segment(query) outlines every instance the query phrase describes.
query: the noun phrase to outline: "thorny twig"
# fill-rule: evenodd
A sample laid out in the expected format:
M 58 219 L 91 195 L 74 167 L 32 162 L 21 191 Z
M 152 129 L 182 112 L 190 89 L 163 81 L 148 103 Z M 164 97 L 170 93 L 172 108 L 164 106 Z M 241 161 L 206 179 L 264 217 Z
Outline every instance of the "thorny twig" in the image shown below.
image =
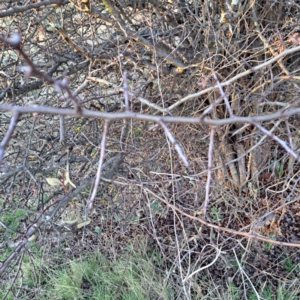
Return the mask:
M 45 73 L 37 69 L 32 61 L 28 56 L 23 50 L 21 46 L 21 42 L 22 40 L 20 35 L 16 33 L 12 35 L 10 40 L 7 40 L 0 36 L 0 41 L 1 41 L 7 44 L 13 48 L 19 51 L 22 56 L 25 60 L 28 65 L 29 66 L 26 66 L 20 67 L 20 70 L 24 72 L 27 77 L 30 77 L 31 75 L 35 75 L 43 79 L 50 84 L 52 84 L 58 91 L 61 89 L 66 91 L 67 95 L 67 97 L 71 99 L 73 102 L 75 109 L 76 114 L 81 114 L 81 108 L 79 103 L 79 99 L 75 96 L 72 93 L 67 83 L 67 79 L 59 80 L 55 80 L 51 77 Z
M 266 114 L 255 116 L 247 116 L 249 117 L 237 116 L 220 119 L 216 119 L 196 117 L 165 116 L 158 116 L 146 114 L 141 114 L 133 112 L 123 112 L 113 113 L 83 109 L 82 110 L 81 115 L 78 115 L 73 109 L 69 109 L 41 106 L 17 106 L 5 104 L 0 104 L 0 110 L 4 111 L 19 112 L 20 114 L 27 113 L 36 113 L 66 115 L 80 118 L 81 117 L 86 117 L 110 120 L 111 121 L 125 119 L 131 119 L 147 121 L 158 123 L 160 122 L 169 123 L 196 124 L 202 124 L 218 126 L 241 123 L 256 123 L 294 116 L 295 115 L 300 114 L 300 108 L 291 108 L 284 111 L 280 111 L 270 114 Z

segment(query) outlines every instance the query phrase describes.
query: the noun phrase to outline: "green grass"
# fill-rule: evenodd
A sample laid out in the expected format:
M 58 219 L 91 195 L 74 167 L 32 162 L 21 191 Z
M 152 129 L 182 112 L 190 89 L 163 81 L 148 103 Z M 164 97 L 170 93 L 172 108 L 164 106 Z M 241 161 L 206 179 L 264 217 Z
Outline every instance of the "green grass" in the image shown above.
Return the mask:
M 240 299 L 239 293 L 239 289 L 236 287 L 234 283 L 230 283 L 228 287 L 228 294 L 230 295 L 230 299 L 235 300 Z
M 4 244 L 8 242 L 14 237 L 15 233 L 19 228 L 20 224 L 20 220 L 24 218 L 27 214 L 27 212 L 21 209 L 11 210 L 13 209 L 7 209 L 9 210 L 4 210 L 1 214 L 0 219 L 9 229 L 6 228 L 2 226 L 0 226 L 0 244 L 2 243 Z M 5 260 L 7 256 L 11 253 L 12 249 L 8 248 L 3 249 L 5 250 L 0 250 L 0 261 Z
M 220 215 L 219 210 L 216 206 L 212 206 L 214 207 L 211 207 L 210 211 L 212 215 L 214 220 L 218 221 L 221 220 L 221 213 Z
M 284 166 L 283 163 L 277 162 L 276 161 L 275 167 L 276 173 L 279 179 L 280 179 L 282 178 L 284 169 L 283 170 Z
M 17 209 L 15 210 L 10 210 L 4 211 L 1 215 L 1 221 L 7 225 L 10 229 L 14 230 L 14 231 L 18 229 L 19 225 L 19 221 L 27 215 L 27 212 L 21 209 Z
M 277 288 L 276 293 L 273 292 L 271 286 L 267 285 L 261 289 L 260 293 L 259 293 L 262 298 L 262 299 L 267 300 L 275 300 L 273 299 L 280 300 L 297 300 L 298 298 L 296 290 L 292 288 L 287 288 L 283 285 L 281 285 Z M 254 294 L 252 294 L 249 296 L 249 300 L 256 300 L 257 298 L 258 297 Z
M 100 251 L 96 251 L 82 258 L 68 261 L 59 257 L 56 261 L 66 262 L 61 264 L 39 259 L 39 258 L 34 259 L 34 265 L 28 257 L 24 259 L 22 267 L 23 283 L 27 290 L 34 291 L 35 296 L 29 299 L 51 299 L 55 300 L 92 299 L 115 300 L 166 299 L 172 299 L 172 293 L 170 287 L 164 281 L 164 274 L 162 270 L 156 267 L 160 264 L 161 257 L 158 253 L 144 249 L 137 249 L 130 245 L 125 252 L 114 260 L 107 259 Z M 26 293 L 25 293 L 22 299 L 26 299 Z
M 283 265 L 285 269 L 289 272 L 292 272 L 296 267 L 296 265 L 295 267 L 291 258 L 287 257 L 284 261 L 284 265 Z
M 117 300 L 161 300 L 182 299 L 182 287 L 176 276 L 170 276 L 166 281 L 168 270 L 163 269 L 167 266 L 160 253 L 151 249 L 143 239 L 139 239 L 137 243 L 128 245 L 121 254 L 116 255 L 115 259 L 108 258 L 98 250 L 84 254 L 78 259 L 67 259 L 62 251 L 49 253 L 43 248 L 39 248 L 36 243 L 31 243 L 29 250 L 24 256 L 20 276 L 13 286 L 13 292 L 16 293 L 20 284 L 21 276 L 23 289 L 18 299 L 67 300 L 75 299 L 80 300 L 90 299 Z M 242 299 L 246 293 L 249 300 L 256 300 L 257 296 L 250 286 L 244 291 L 245 286 L 231 282 L 223 285 L 215 284 L 209 275 L 204 272 L 195 277 L 190 291 L 191 299 L 212 300 L 233 300 Z M 277 287 L 266 282 L 255 288 L 262 300 L 297 300 L 299 289 L 297 282 L 289 284 L 281 281 Z M 6 286 L 0 286 L 0 299 L 3 298 L 12 281 L 6 280 Z M 286 259 L 281 263 L 289 270 L 296 270 L 290 259 Z M 234 259 L 229 259 L 228 263 L 235 273 L 239 270 Z M 11 300 L 15 299 L 12 293 L 6 299 Z

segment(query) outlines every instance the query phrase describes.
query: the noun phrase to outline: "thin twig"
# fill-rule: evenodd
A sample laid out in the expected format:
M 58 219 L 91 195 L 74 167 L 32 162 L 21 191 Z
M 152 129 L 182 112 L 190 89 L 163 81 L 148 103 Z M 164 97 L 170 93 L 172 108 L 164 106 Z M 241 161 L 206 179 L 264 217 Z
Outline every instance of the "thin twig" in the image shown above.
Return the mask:
M 33 9 L 38 9 L 44 6 L 57 5 L 63 5 L 68 4 L 68 1 L 64 0 L 47 0 L 43 1 L 40 1 L 23 6 L 16 6 L 7 10 L 3 12 L 0 12 L 0 18 L 1 18 L 22 12 Z M 0 3 L 6 2 L 10 2 L 7 0 L 1 0 Z M 14 2 L 19 2 L 18 0 L 14 0 Z
M 91 209 L 93 205 L 93 203 L 97 194 L 98 187 L 100 183 L 101 176 L 103 168 L 104 158 L 105 158 L 106 142 L 108 131 L 109 123 L 110 122 L 106 120 L 104 123 L 103 133 L 102 138 L 101 145 L 101 149 L 99 163 L 95 180 L 94 186 L 91 197 L 87 203 L 87 214 Z
M 124 91 L 125 107 L 126 111 L 129 111 L 129 101 L 128 92 L 127 77 L 127 72 L 125 71 L 123 75 L 124 87 Z
M 224 82 L 220 83 L 221 86 L 227 86 L 233 83 L 239 79 L 244 77 L 259 70 L 268 66 L 276 62 L 287 55 L 295 52 L 300 51 L 300 46 L 298 46 L 288 49 L 287 49 L 282 52 L 276 56 L 270 59 L 263 63 L 253 67 L 252 68 L 240 73 Z M 165 108 L 169 110 L 167 111 L 171 111 L 176 107 L 191 99 L 198 97 L 219 88 L 217 84 L 213 86 L 198 92 L 191 94 L 190 94 L 174 103 L 174 104 L 167 108 Z
M 164 112 L 168 111 L 167 110 L 152 102 L 142 97 L 131 91 L 127 88 L 127 94 L 132 96 L 136 98 L 142 103 L 154 108 L 159 111 Z M 95 77 L 87 77 L 87 80 L 93 81 L 105 84 L 111 87 L 113 87 L 124 93 L 125 93 L 125 89 L 104 79 L 102 79 Z
M 227 96 L 223 89 L 217 76 L 216 73 L 213 72 L 213 75 L 217 83 L 217 85 L 220 91 L 221 95 L 224 100 L 230 116 L 231 117 L 233 116 L 233 112 L 232 110 Z
M 221 249 L 216 248 L 217 254 L 216 252 L 216 256 L 212 262 L 207 265 L 204 266 L 196 270 L 189 275 L 185 278 L 184 277 L 183 283 L 190 279 L 191 278 L 196 274 L 203 270 L 208 268 L 215 264 L 215 263 L 218 259 L 222 252 Z
M 76 114 L 81 114 L 81 108 L 79 103 L 79 99 L 75 96 L 72 93 L 67 83 L 67 79 L 60 80 L 56 80 L 51 77 L 47 74 L 37 69 L 32 61 L 28 56 L 23 50 L 21 46 L 21 37 L 18 33 L 14 33 L 9 41 L 0 36 L 0 41 L 1 41 L 7 44 L 13 48 L 19 51 L 21 55 L 24 59 L 28 65 L 29 66 L 26 66 L 20 67 L 20 70 L 24 72 L 27 77 L 30 77 L 31 75 L 35 75 L 43 79 L 50 84 L 52 84 L 59 92 L 60 88 L 61 90 L 65 90 L 68 98 L 70 98 L 73 102 L 75 108 Z
M 260 297 L 255 287 L 249 277 L 243 269 L 238 259 L 234 248 L 231 250 L 233 250 L 236 260 L 237 263 L 240 271 L 242 275 L 246 275 L 245 276 L 248 280 L 250 284 L 256 295 L 257 299 L 260 299 Z M 244 283 L 244 280 L 243 281 Z
M 274 140 L 280 145 L 292 156 L 298 161 L 300 162 L 300 156 L 287 145 L 285 141 L 282 140 L 273 134 L 268 130 L 266 129 L 258 123 L 256 122 L 252 122 L 256 127 L 268 136 L 270 137 Z
M 215 85 L 198 92 L 190 94 L 179 100 L 172 105 L 166 108 L 163 108 L 157 105 L 152 103 L 148 100 L 137 96 L 133 93 L 129 91 L 129 95 L 131 93 L 138 98 L 141 102 L 146 104 L 162 112 L 166 112 L 170 113 L 173 109 L 182 104 L 190 100 L 210 92 L 221 87 L 227 86 L 233 83 L 239 79 L 244 77 L 259 70 L 268 66 L 276 62 L 287 55 L 295 52 L 300 51 L 300 46 L 289 48 L 280 53 L 276 56 L 263 63 L 253 67 L 245 71 L 240 73 L 224 82 L 218 83 Z M 113 86 L 118 87 L 105 80 L 94 77 L 88 77 L 87 80 L 95 81 L 107 84 Z M 121 89 L 119 86 L 118 88 L 120 91 Z
M 189 163 L 182 149 L 171 133 L 167 127 L 163 122 L 159 122 L 160 125 L 163 129 L 166 135 L 174 146 L 179 156 L 182 160 L 186 166 L 187 167 L 189 167 Z
M 257 234 L 253 234 L 245 232 L 238 231 L 213 224 L 210 223 L 201 218 L 192 216 L 192 215 L 186 213 L 180 209 L 169 203 L 165 200 L 147 188 L 145 190 L 174 210 L 191 219 L 211 228 L 215 228 L 214 229 L 223 231 L 231 234 L 245 237 L 249 239 L 255 239 L 261 241 L 267 242 L 278 245 L 282 246 L 295 247 L 300 248 L 300 243 L 290 243 L 277 241 L 272 239 L 261 236 Z
M 205 200 L 203 206 L 203 210 L 204 218 L 206 214 L 209 201 L 210 188 L 212 171 L 213 154 L 214 136 L 215 132 L 215 128 L 212 128 L 211 131 L 210 136 L 210 140 L 208 154 L 208 159 L 207 176 L 206 185 Z
M 16 127 L 20 113 L 15 111 L 10 121 L 9 127 L 1 143 L 0 144 L 0 164 L 2 160 L 4 155 L 5 149 Z

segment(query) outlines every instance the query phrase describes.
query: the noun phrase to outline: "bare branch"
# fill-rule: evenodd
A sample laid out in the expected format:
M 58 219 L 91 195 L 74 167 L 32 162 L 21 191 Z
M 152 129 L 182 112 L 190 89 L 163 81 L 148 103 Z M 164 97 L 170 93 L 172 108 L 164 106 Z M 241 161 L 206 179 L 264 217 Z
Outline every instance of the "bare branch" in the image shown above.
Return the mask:
M 127 74 L 125 71 L 123 75 L 124 87 L 124 93 L 125 103 L 125 107 L 126 111 L 129 111 L 129 100 L 128 93 L 127 78 Z
M 167 110 L 150 101 L 142 97 L 141 97 L 128 89 L 127 90 L 128 95 L 130 95 L 137 98 L 140 102 L 145 104 L 158 110 L 158 111 L 165 112 Z M 125 93 L 125 89 L 110 82 L 109 82 L 106 80 L 94 77 L 87 77 L 87 80 L 89 80 L 97 82 L 102 83 L 115 88 Z
M 0 165 L 2 160 L 3 159 L 5 148 L 7 145 L 16 127 L 18 120 L 20 114 L 18 112 L 14 112 L 10 122 L 10 124 L 5 136 L 4 137 L 0 145 Z
M 240 73 L 224 82 L 220 83 L 221 87 L 227 86 L 244 77 L 248 75 L 266 67 L 276 62 L 280 59 L 290 54 L 295 52 L 300 51 L 300 46 L 298 46 L 288 49 L 287 49 L 282 52 L 276 56 L 261 64 L 253 67 L 250 69 Z M 196 93 L 190 94 L 176 102 L 168 108 L 169 111 L 173 110 L 176 107 L 186 102 L 191 99 L 198 97 L 219 88 L 218 84 L 213 86 Z
M 205 217 L 207 210 L 208 205 L 210 197 L 210 193 L 211 177 L 213 158 L 213 152 L 214 140 L 215 130 L 213 127 L 211 130 L 210 136 L 210 140 L 208 154 L 208 159 L 207 176 L 206 185 L 205 196 L 205 200 L 203 206 L 203 213 L 204 217 Z
M 253 122 L 254 125 L 260 130 L 268 136 L 272 138 L 274 140 L 280 145 L 293 157 L 298 161 L 300 162 L 300 156 L 293 150 L 288 146 L 286 142 L 282 140 L 273 134 L 258 123 L 257 122 Z
M 14 14 L 26 11 L 32 9 L 37 9 L 45 6 L 56 5 L 64 5 L 68 3 L 68 1 L 66 0 L 44 0 L 46 1 L 41 1 L 33 3 L 31 3 L 25 6 L 17 6 L 6 11 L 2 12 L 0 12 L 0 18 L 4 18 L 4 17 L 13 15 Z
M 66 91 L 67 95 L 68 98 L 72 99 L 75 108 L 76 114 L 80 114 L 81 112 L 81 108 L 79 104 L 79 99 L 76 98 L 72 93 L 67 83 L 66 79 L 60 80 L 55 80 L 51 77 L 45 73 L 37 69 L 32 61 L 23 50 L 21 46 L 21 36 L 17 34 L 13 34 L 10 40 L 7 40 L 0 36 L 0 41 L 1 41 L 9 45 L 13 48 L 17 50 L 18 50 L 25 60 L 28 65 L 28 66 L 21 67 L 21 69 L 25 74 L 28 78 L 31 75 L 36 75 L 39 77 L 44 79 L 48 83 L 53 85 L 57 90 L 61 89 Z
M 109 123 L 110 122 L 106 120 L 104 123 L 101 145 L 101 151 L 100 156 L 99 163 L 95 180 L 94 186 L 91 197 L 90 198 L 87 202 L 87 213 L 92 210 L 93 203 L 97 194 L 98 188 L 100 181 L 103 168 L 104 158 L 105 158 L 106 142 L 108 131 Z
M 200 124 L 204 124 L 218 126 L 241 123 L 252 123 L 252 124 L 284 118 L 300 114 L 300 108 L 292 108 L 288 110 L 271 114 L 267 114 L 258 116 L 244 117 L 238 116 L 222 119 L 216 119 L 192 117 L 166 116 L 156 116 L 131 112 L 112 113 L 96 111 L 86 109 L 82 109 L 82 112 L 80 116 L 73 110 L 71 109 L 56 108 L 43 106 L 26 106 L 26 107 L 3 104 L 0 106 L 0 110 L 5 111 L 17 112 L 21 114 L 26 113 L 36 113 L 64 115 L 67 115 L 75 117 L 88 117 L 111 120 L 130 119 L 150 121 L 158 123 L 161 121 L 165 123 Z
M 183 151 L 180 146 L 175 139 L 167 127 L 163 122 L 159 122 L 160 126 L 164 129 L 166 135 L 174 146 L 179 156 L 182 160 L 186 166 L 187 167 L 189 167 L 189 164 L 187 159 L 183 152 Z
M 229 113 L 230 117 L 234 116 L 233 115 L 233 113 L 227 96 L 224 92 L 224 91 L 220 83 L 216 74 L 216 73 L 213 72 L 213 75 L 217 83 L 217 85 L 220 91 L 221 95 L 222 99 L 223 98 Z

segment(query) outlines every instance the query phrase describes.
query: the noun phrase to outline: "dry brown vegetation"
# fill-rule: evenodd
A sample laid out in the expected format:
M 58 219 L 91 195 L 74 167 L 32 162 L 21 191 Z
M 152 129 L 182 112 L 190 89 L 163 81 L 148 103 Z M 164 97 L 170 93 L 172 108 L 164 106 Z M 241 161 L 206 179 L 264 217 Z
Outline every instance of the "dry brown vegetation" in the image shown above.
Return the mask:
M 237 5 L 225 0 L 198 1 L 115 0 L 91 1 L 69 0 L 21 1 L 0 1 L 1 38 L 0 68 L 0 182 L 1 284 L 9 285 L 5 297 L 13 294 L 17 297 L 38 297 L 38 288 L 31 290 L 20 284 L 23 256 L 32 257 L 32 244 L 40 249 L 44 258 L 51 260 L 51 254 L 58 251 L 70 258 L 79 257 L 89 250 L 100 249 L 111 261 L 124 250 L 125 245 L 138 239 L 146 240 L 150 248 L 160 252 L 162 259 L 158 266 L 166 275 L 165 280 L 172 283 L 174 299 L 300 299 L 298 282 L 300 237 L 299 152 L 299 99 L 300 85 L 299 64 L 300 38 L 298 1 L 236 1 Z

